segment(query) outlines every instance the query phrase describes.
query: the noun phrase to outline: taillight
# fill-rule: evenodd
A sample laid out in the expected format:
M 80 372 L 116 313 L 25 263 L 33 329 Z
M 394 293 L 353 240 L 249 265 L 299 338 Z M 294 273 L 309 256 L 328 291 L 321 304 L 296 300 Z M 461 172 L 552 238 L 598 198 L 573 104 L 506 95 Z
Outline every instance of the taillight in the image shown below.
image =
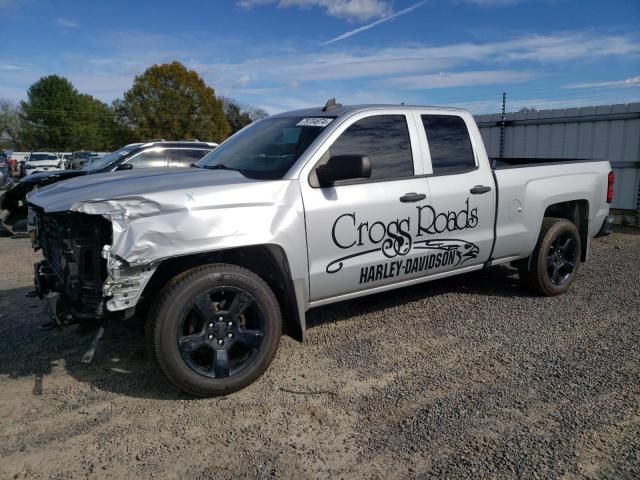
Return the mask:
M 611 203 L 612 203 L 613 196 L 614 178 L 614 172 L 610 171 L 608 175 L 608 182 L 607 193 L 606 202 L 610 204 Z

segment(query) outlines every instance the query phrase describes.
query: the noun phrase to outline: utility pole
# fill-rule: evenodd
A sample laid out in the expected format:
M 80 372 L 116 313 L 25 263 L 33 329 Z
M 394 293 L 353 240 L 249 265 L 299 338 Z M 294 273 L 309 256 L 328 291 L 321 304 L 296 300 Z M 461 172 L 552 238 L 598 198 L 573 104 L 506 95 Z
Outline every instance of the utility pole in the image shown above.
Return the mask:
M 505 133 L 506 103 L 506 92 L 502 92 L 502 108 L 501 112 L 500 133 L 499 156 L 501 160 L 504 156 L 504 137 Z

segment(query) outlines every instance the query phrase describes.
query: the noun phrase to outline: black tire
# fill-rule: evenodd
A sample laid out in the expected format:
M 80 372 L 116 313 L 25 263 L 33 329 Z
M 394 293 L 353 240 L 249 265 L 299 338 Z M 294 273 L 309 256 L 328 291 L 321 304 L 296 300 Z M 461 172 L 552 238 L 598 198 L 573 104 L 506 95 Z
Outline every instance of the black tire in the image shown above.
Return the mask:
M 241 389 L 249 385 L 261 376 L 271 363 L 278 349 L 282 328 L 281 313 L 277 299 L 267 284 L 256 274 L 239 266 L 227 264 L 211 264 L 189 270 L 175 277 L 161 291 L 149 312 L 147 323 L 147 337 L 151 355 L 159 370 L 168 381 L 181 391 L 194 396 L 203 397 L 225 395 Z
M 530 257 L 517 263 L 520 277 L 524 285 L 535 292 L 544 296 L 553 296 L 565 293 L 574 280 L 581 259 L 581 243 L 580 236 L 575 224 L 565 219 L 546 217 L 543 221 L 537 244 Z

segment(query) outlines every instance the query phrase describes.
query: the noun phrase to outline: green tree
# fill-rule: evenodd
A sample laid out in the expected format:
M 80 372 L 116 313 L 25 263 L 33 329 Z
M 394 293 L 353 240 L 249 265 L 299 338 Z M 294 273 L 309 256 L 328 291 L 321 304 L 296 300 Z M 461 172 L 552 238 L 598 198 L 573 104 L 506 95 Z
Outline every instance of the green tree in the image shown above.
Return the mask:
M 46 148 L 64 150 L 72 146 L 74 134 L 74 127 L 77 122 L 74 117 L 79 107 L 79 93 L 71 83 L 66 78 L 56 75 L 44 76 L 27 89 L 27 101 L 20 102 L 25 122 L 24 140 L 29 148 Z
M 28 88 L 27 101 L 21 103 L 22 119 L 20 141 L 23 147 L 30 149 L 77 150 L 83 149 L 94 150 L 110 150 L 122 145 L 116 135 L 121 131 L 116 124 L 114 114 L 108 105 L 89 95 L 79 93 L 68 79 L 56 75 L 44 76 Z
M 23 126 L 20 109 L 9 101 L 4 99 L 0 99 L 0 148 L 7 148 L 15 150 L 22 148 Z
M 113 112 L 108 105 L 90 95 L 80 94 L 78 100 L 78 111 L 74 128 L 74 134 L 72 145 L 73 150 L 85 149 L 102 151 L 115 149 L 122 146 L 122 142 L 118 137 L 118 131 Z
M 223 100 L 223 105 L 225 116 L 231 128 L 231 134 L 235 133 L 251 123 L 252 123 L 252 120 L 248 113 L 242 111 L 240 105 L 232 99 L 224 97 Z
M 245 105 L 244 105 L 229 97 L 222 97 L 223 105 L 225 116 L 231 128 L 231 135 L 253 122 L 267 117 L 268 115 L 264 110 Z
M 178 62 L 173 62 L 168 64 L 154 65 L 149 68 L 140 76 L 136 76 L 132 88 L 125 93 L 123 100 L 115 102 L 115 111 L 121 128 L 131 129 L 139 140 L 147 140 L 155 138 L 176 139 L 196 139 L 220 142 L 226 138 L 230 132 L 230 127 L 225 117 L 221 101 L 216 98 L 214 90 L 208 86 L 196 72 L 188 69 Z

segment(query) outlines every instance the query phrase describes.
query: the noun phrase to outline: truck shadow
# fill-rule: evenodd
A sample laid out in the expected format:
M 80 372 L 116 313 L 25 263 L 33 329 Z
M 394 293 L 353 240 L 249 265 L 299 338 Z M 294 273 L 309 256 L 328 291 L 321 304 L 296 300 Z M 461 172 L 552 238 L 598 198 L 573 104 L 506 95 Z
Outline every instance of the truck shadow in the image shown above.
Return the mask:
M 101 390 L 137 397 L 157 399 L 174 399 L 186 398 L 157 376 L 146 354 L 143 321 L 134 318 L 127 322 L 113 321 L 107 325 L 103 339 L 99 344 L 92 364 L 83 364 L 81 360 L 95 333 L 95 325 L 86 326 L 74 325 L 60 329 L 45 330 L 41 327 L 48 322 L 44 301 L 37 298 L 25 298 L 30 288 L 0 290 L 0 376 L 5 375 L 12 379 L 33 378 L 32 395 L 50 394 L 69 385 L 64 378 L 64 371 L 77 380 Z
M 175 390 L 157 374 L 146 352 L 143 321 L 135 318 L 125 322 L 113 321 L 108 324 L 92 364 L 83 364 L 81 360 L 94 335 L 93 329 L 74 326 L 46 331 L 40 327 L 48 322 L 44 300 L 24 297 L 30 288 L 0 290 L 0 375 L 5 375 L 12 379 L 33 379 L 32 395 L 49 394 L 65 387 L 64 375 L 60 375 L 61 369 L 77 380 L 98 389 L 133 397 L 153 399 L 184 399 L 189 397 Z M 495 267 L 484 272 L 418 285 L 315 309 L 308 316 L 306 325 L 310 328 L 356 316 L 433 296 L 452 293 L 509 297 L 530 296 L 520 286 L 512 268 Z
M 313 328 L 320 325 L 345 320 L 354 316 L 370 313 L 394 307 L 405 303 L 419 301 L 426 298 L 446 294 L 477 295 L 515 298 L 520 297 L 531 297 L 536 296 L 522 286 L 518 278 L 516 269 L 507 266 L 499 265 L 485 270 L 447 278 L 406 287 L 325 306 L 316 308 L 310 311 L 307 316 L 307 328 Z

